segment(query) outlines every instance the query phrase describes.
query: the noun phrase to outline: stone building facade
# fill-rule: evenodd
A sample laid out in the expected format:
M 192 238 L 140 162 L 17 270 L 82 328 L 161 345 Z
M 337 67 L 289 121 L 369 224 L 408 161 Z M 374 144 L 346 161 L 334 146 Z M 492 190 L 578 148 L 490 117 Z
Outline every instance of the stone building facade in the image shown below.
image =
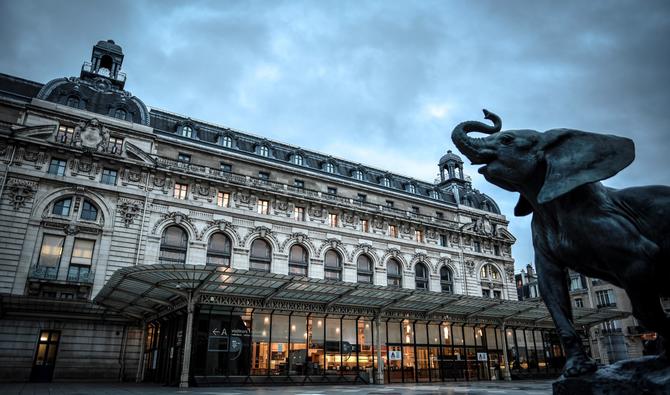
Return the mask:
M 44 84 L 0 74 L 0 214 L 4 236 L 0 244 L 0 380 L 136 379 L 156 365 L 155 354 L 146 354 L 153 334 L 147 332 L 146 317 L 127 308 L 108 308 L 126 292 L 119 289 L 105 292 L 106 308 L 92 301 L 120 269 L 150 265 L 212 265 L 313 279 L 358 283 L 391 289 L 435 292 L 488 299 L 484 306 L 497 306 L 499 301 L 516 299 L 511 247 L 515 240 L 507 229 L 508 222 L 492 199 L 474 189 L 463 172 L 463 162 L 450 151 L 439 162 L 440 180 L 430 183 L 153 108 L 125 90 L 126 75 L 120 71 L 124 56 L 120 46 L 109 40 L 95 44 L 90 62 L 84 63 L 79 77 L 58 78 Z M 147 293 L 138 298 L 172 310 L 172 300 L 152 297 Z M 174 376 L 172 347 L 165 358 L 166 374 Z M 174 332 L 177 346 L 183 343 L 182 330 Z M 133 306 L 149 313 L 157 311 L 137 303 Z

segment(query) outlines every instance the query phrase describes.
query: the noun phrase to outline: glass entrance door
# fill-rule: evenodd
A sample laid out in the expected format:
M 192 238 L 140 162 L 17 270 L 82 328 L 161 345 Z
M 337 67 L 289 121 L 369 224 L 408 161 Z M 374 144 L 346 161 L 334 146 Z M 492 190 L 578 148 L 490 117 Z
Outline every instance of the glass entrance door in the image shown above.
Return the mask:
M 31 381 L 40 382 L 50 382 L 52 381 L 58 347 L 60 336 L 60 331 L 43 330 L 45 331 L 41 331 L 33 364 L 30 379 Z

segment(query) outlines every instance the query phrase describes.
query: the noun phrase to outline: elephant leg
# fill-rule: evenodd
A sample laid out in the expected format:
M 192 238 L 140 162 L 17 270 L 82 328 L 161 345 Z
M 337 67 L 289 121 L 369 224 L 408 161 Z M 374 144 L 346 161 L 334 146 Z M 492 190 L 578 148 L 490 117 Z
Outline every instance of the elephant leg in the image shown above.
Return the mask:
M 565 269 L 546 258 L 535 249 L 536 267 L 540 292 L 555 324 L 567 357 L 563 375 L 567 377 L 576 376 L 597 370 L 595 362 L 589 358 L 583 348 L 581 339 L 577 333 L 573 322 L 571 302 L 567 285 L 567 274 Z
M 632 283 L 628 283 L 625 288 L 633 307 L 633 314 L 645 327 L 658 333 L 662 338 L 661 343 L 664 349 L 665 356 L 670 356 L 670 317 L 667 316 L 662 306 L 659 295 L 653 288 L 648 286 L 649 279 Z

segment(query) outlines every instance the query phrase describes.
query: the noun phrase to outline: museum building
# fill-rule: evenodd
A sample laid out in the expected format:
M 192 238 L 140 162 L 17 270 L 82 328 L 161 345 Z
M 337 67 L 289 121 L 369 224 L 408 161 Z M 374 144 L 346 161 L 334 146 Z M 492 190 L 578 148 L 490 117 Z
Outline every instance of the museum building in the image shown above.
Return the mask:
M 138 380 L 186 386 L 227 383 L 408 382 L 504 379 L 558 375 L 565 359 L 548 312 L 541 302 L 517 301 L 511 245 L 515 242 L 494 200 L 472 188 L 459 157 L 448 151 L 438 162 L 439 179 L 427 182 L 150 107 L 125 89 L 126 76 L 121 70 L 124 55 L 120 46 L 110 40 L 98 42 L 78 77 L 57 78 L 44 84 L 0 73 L 0 215 L 4 236 L 0 244 L 0 380 Z M 620 316 L 618 311 L 575 308 L 575 324 L 585 329 Z

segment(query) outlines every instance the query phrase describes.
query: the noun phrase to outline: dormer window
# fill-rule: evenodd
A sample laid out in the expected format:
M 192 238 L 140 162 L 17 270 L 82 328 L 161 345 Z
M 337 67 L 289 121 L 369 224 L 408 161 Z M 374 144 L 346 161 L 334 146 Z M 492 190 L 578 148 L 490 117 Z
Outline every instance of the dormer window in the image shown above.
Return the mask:
M 439 192 L 435 190 L 431 190 L 430 193 L 430 197 L 433 199 L 439 199 L 440 195 L 439 197 Z
M 125 120 L 126 120 L 127 115 L 127 111 L 121 108 L 119 108 L 115 110 L 114 117 L 118 119 Z
M 297 154 L 294 154 L 292 159 L 292 163 L 299 166 L 303 166 L 304 160 L 304 159 L 301 155 Z
M 363 172 L 359 170 L 354 170 L 352 173 L 353 178 L 357 180 L 361 180 L 362 181 L 364 179 Z
M 264 145 L 258 147 L 258 154 L 261 156 L 265 157 L 269 157 L 269 155 L 270 151 L 268 147 Z
M 182 126 L 180 130 L 180 134 L 182 137 L 191 138 L 192 138 L 193 133 L 193 129 L 191 126 L 185 125 L 183 126 Z
M 229 136 L 223 136 L 221 140 L 221 144 L 226 148 L 232 148 L 233 142 L 232 138 Z
M 380 184 L 385 187 L 389 188 L 391 187 L 391 183 L 389 178 L 386 177 L 382 177 L 380 181 Z
M 67 100 L 66 104 L 68 107 L 79 108 L 80 102 L 80 98 L 74 95 L 72 95 L 68 97 Z
M 327 172 L 333 174 L 331 173 L 335 173 L 335 167 L 332 163 L 328 162 L 326 162 L 323 169 Z
M 407 184 L 407 190 L 409 193 L 416 194 L 416 190 L 417 190 L 415 185 L 413 184 Z

